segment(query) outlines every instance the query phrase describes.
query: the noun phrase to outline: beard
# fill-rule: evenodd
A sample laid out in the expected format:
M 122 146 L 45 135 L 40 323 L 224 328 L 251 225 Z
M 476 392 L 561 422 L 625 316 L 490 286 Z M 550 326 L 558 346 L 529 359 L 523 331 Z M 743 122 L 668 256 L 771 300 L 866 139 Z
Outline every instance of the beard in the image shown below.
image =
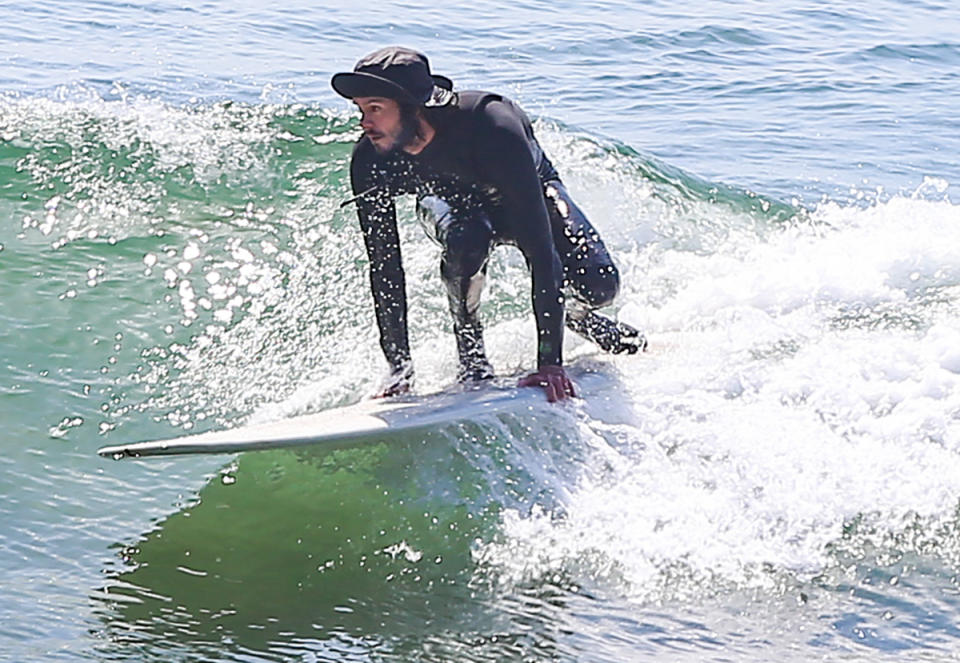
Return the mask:
M 398 153 L 402 151 L 416 140 L 422 137 L 420 125 L 416 107 L 412 106 L 401 106 L 400 111 L 400 126 L 392 136 L 392 140 L 390 144 L 386 146 L 379 146 L 374 142 L 374 148 L 381 154 L 385 155 Z

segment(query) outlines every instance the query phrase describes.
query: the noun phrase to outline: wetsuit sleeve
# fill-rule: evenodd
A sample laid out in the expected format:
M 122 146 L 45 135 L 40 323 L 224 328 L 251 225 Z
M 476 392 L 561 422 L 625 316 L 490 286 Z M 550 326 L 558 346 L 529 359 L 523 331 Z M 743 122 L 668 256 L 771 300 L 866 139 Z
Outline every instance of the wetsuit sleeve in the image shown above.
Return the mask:
M 564 312 L 561 290 L 562 282 L 562 267 L 554 245 L 542 187 L 530 143 L 529 126 L 519 109 L 505 101 L 493 101 L 485 105 L 479 128 L 475 135 L 478 173 L 497 189 L 504 212 L 506 230 L 525 256 L 532 278 L 532 300 L 538 331 L 538 367 L 562 364 L 562 351 Z
M 386 187 L 373 188 L 379 184 L 373 176 L 373 168 L 369 159 L 365 158 L 362 149 L 356 149 L 351 162 L 351 184 L 355 195 L 364 194 L 357 201 L 357 211 L 369 261 L 370 281 L 382 350 L 392 370 L 397 371 L 409 365 L 411 359 L 408 340 L 407 307 L 405 292 L 405 278 L 402 264 L 394 201 Z

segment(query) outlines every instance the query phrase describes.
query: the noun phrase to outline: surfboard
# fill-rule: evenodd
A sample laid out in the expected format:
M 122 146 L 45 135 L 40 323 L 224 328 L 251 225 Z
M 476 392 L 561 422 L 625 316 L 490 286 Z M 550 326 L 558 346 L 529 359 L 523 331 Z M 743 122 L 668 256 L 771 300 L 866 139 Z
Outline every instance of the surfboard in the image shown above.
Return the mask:
M 219 454 L 323 444 L 339 447 L 370 441 L 387 440 L 401 433 L 462 422 L 487 414 L 505 412 L 540 411 L 565 405 L 547 403 L 543 389 L 516 386 L 516 378 L 471 387 L 460 387 L 426 396 L 408 396 L 364 401 L 359 403 L 277 421 L 160 440 L 145 441 L 104 447 L 98 450 L 99 455 L 113 459 L 140 458 L 188 454 Z M 595 391 L 604 380 L 600 373 L 578 371 L 572 375 L 582 396 L 585 390 Z

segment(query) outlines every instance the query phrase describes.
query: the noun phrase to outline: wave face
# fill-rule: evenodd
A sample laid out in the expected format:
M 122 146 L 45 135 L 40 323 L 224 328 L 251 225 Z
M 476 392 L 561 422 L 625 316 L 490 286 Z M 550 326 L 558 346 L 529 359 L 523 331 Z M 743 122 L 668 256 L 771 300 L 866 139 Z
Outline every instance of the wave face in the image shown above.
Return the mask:
M 655 347 L 647 358 L 598 358 L 589 344 L 569 337 L 567 354 L 576 366 L 599 365 L 612 386 L 586 405 L 548 415 L 504 415 L 353 450 L 258 453 L 232 460 L 195 459 L 103 466 L 93 453 L 99 445 L 272 419 L 360 400 L 376 387 L 383 370 L 367 283 L 365 254 L 348 197 L 347 168 L 357 120 L 319 105 L 228 102 L 175 105 L 144 96 L 107 102 L 92 94 L 83 99 L 7 98 L 0 101 L 0 303 L 8 377 L 0 386 L 0 402 L 13 435 L 48 439 L 11 450 L 0 466 L 16 497 L 1 512 L 26 522 L 58 526 L 88 548 L 110 548 L 89 619 L 102 660 L 632 660 L 636 655 L 700 661 L 734 651 L 741 660 L 761 660 L 775 646 L 779 657 L 945 655 L 957 647 L 955 573 L 960 557 L 957 514 L 960 461 L 960 209 L 943 195 L 949 184 L 930 177 L 912 194 L 799 204 L 697 177 L 616 142 L 541 119 L 536 129 L 576 200 L 599 227 L 625 278 L 616 314 L 647 331 Z M 456 374 L 455 355 L 435 247 L 425 240 L 405 200 L 400 207 L 415 360 L 421 392 L 444 388 Z M 529 369 L 535 345 L 526 271 L 518 251 L 497 250 L 483 304 L 491 359 L 501 375 Z M 24 534 L 8 537 L 12 561 L 36 549 L 55 567 L 83 575 L 82 564 Z M 25 600 L 37 593 L 28 574 L 10 590 Z M 751 34 L 717 30 L 712 38 L 750 44 Z M 64 508 L 80 516 L 68 524 L 50 519 Z M 41 606 L 33 617 L 64 619 Z

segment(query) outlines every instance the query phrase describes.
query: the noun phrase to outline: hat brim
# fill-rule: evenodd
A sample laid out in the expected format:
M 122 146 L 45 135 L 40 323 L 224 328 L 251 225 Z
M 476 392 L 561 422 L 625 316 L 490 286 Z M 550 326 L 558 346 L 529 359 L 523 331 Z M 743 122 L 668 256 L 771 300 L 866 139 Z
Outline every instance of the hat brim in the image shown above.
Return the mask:
M 415 98 L 406 89 L 387 79 L 367 72 L 345 72 L 334 75 L 331 81 L 332 88 L 340 95 L 349 99 L 360 97 L 382 97 L 396 100 L 411 104 L 433 106 L 446 105 L 452 97 L 452 91 L 453 84 L 450 79 L 439 75 L 433 75 L 434 88 L 429 97 L 425 100 Z

